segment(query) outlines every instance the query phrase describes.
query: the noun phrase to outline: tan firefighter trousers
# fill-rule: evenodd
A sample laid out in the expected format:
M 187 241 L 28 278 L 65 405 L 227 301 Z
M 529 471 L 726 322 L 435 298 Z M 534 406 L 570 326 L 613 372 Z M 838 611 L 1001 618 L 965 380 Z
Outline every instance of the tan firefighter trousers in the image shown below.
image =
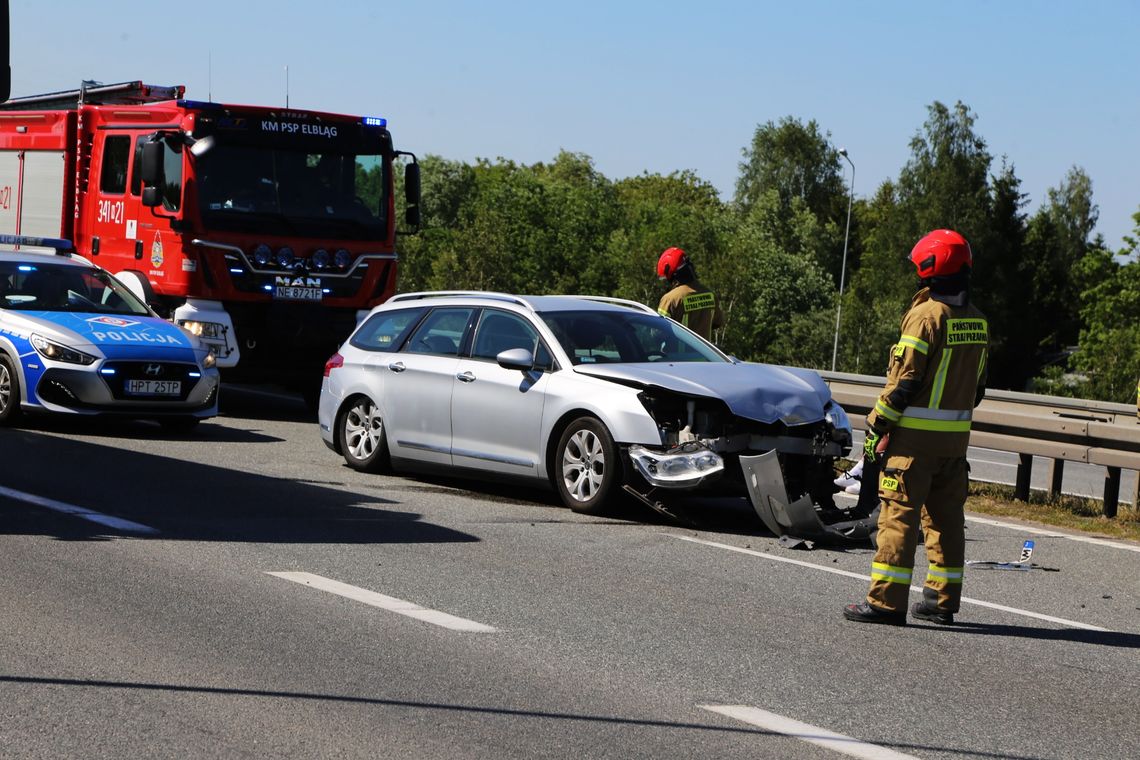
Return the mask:
M 964 523 L 964 505 L 968 490 L 968 469 L 965 457 L 944 457 L 888 455 L 883 463 L 879 486 L 879 494 L 882 504 L 878 521 L 877 548 L 872 567 L 872 580 L 867 600 L 872 605 L 886 611 L 905 614 L 913 572 L 915 551 L 920 526 L 924 534 L 928 565 L 923 594 L 928 605 L 950 613 L 958 612 L 961 597 L 965 546 Z

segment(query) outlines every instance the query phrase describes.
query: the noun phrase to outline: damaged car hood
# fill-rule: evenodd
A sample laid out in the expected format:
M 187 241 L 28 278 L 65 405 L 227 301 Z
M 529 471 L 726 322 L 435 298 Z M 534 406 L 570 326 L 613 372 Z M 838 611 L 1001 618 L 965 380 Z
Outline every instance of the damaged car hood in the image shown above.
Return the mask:
M 623 384 L 649 389 L 658 388 L 684 395 L 718 398 L 724 401 L 732 413 L 738 416 L 768 424 L 779 421 L 790 426 L 816 422 L 824 418 L 826 406 L 831 399 L 830 390 L 820 376 L 811 370 L 746 362 L 732 363 L 693 362 L 663 363 L 635 364 L 577 365 L 573 369 L 578 373 Z

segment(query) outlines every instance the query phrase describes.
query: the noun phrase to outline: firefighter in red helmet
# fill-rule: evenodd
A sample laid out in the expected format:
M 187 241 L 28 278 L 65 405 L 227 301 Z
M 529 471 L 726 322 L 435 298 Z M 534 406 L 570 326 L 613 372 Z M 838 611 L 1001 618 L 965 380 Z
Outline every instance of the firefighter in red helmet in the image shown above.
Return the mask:
M 843 615 L 853 621 L 905 625 L 916 545 L 920 531 L 924 534 L 928 566 L 921 599 L 909 609 L 914 618 L 950 625 L 961 601 L 965 546 L 964 507 L 968 489 L 967 451 L 972 412 L 984 395 L 989 334 L 986 316 L 969 301 L 972 252 L 965 238 L 952 230 L 935 230 L 916 243 L 909 257 L 922 283 L 901 323 L 901 337 L 893 349 L 885 387 L 869 417 L 864 452 L 869 461 L 882 460 L 878 489 L 881 505 L 869 592 L 862 603 L 846 605 Z
M 715 295 L 698 281 L 695 268 L 683 250 L 676 247 L 670 247 L 660 255 L 657 266 L 658 278 L 669 283 L 673 287 L 660 299 L 657 312 L 686 326 L 711 342 L 713 329 L 721 327 L 724 323 L 723 313 L 716 301 Z

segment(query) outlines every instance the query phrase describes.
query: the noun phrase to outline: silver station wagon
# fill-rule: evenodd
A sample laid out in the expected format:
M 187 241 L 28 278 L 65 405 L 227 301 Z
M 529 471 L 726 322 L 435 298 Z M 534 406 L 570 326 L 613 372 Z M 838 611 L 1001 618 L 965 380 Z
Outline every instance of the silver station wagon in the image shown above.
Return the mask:
M 737 361 L 679 324 L 636 302 L 589 296 L 519 296 L 487 292 L 402 293 L 372 310 L 326 365 L 318 413 L 322 439 L 355 470 L 438 469 L 456 474 L 516 478 L 552 485 L 565 505 L 583 513 L 598 513 L 623 492 L 668 515 L 683 514 L 685 498 L 697 494 L 735 494 L 749 498 L 767 528 L 778 534 L 866 538 L 866 517 L 835 505 L 835 460 L 850 451 L 852 436 L 848 418 L 818 374 L 808 370 Z

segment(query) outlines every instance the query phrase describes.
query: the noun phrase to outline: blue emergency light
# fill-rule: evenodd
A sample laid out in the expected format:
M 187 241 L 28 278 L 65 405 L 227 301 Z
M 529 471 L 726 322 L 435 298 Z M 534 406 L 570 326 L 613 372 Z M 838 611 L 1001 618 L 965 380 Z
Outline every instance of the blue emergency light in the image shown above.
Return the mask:
M 366 126 L 386 127 L 386 118 L 367 116 L 362 118 L 362 123 Z

